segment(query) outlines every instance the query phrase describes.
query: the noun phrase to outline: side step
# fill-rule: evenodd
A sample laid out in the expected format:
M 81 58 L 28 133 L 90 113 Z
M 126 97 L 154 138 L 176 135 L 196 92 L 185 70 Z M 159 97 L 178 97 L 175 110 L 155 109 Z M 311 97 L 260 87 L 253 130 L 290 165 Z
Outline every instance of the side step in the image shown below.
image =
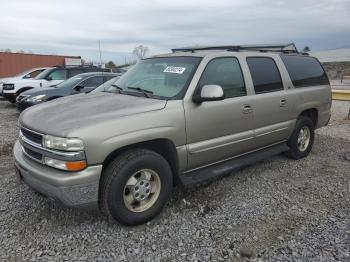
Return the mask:
M 257 162 L 281 153 L 290 150 L 286 143 L 282 143 L 277 145 L 273 146 L 242 156 L 226 161 L 221 163 L 206 167 L 186 173 L 184 173 L 179 176 L 181 181 L 183 185 L 188 186 L 192 185 L 199 184 L 207 180 L 213 179 L 225 175 L 227 175 L 242 168 Z

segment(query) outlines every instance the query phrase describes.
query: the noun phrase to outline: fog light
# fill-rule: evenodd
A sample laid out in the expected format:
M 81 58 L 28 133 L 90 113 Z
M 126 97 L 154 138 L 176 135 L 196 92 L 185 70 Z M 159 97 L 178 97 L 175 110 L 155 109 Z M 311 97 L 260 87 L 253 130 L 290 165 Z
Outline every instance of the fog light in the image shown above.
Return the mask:
M 54 159 L 47 157 L 44 158 L 44 163 L 49 166 L 59 169 L 69 171 L 78 171 L 83 169 L 87 167 L 86 162 L 85 160 L 77 161 L 65 161 Z

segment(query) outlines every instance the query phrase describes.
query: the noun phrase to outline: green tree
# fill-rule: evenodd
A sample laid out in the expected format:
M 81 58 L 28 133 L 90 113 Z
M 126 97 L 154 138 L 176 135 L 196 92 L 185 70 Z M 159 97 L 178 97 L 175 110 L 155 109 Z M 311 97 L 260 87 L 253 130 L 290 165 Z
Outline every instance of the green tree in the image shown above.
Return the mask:
M 116 66 L 114 62 L 113 61 L 109 61 L 109 62 L 105 64 L 106 69 L 107 68 L 111 68 L 109 69 L 113 68 L 116 68 Z

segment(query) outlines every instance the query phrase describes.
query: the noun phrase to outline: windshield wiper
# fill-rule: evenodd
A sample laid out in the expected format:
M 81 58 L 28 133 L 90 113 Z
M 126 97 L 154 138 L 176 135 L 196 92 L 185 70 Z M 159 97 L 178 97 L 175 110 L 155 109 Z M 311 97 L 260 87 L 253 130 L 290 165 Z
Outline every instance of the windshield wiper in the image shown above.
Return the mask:
M 117 89 L 122 91 L 123 89 L 117 85 L 115 84 L 110 85 L 113 87 L 116 87 Z
M 143 89 L 139 87 L 126 87 L 129 89 L 139 91 L 143 93 L 145 97 L 149 98 L 150 97 L 149 94 L 153 94 L 153 92 L 149 90 Z
M 122 94 L 123 90 L 122 88 L 115 84 L 113 84 L 110 86 L 117 88 L 117 90 L 120 91 L 116 93 Z M 104 92 L 112 93 L 114 92 L 106 91 L 106 89 Z

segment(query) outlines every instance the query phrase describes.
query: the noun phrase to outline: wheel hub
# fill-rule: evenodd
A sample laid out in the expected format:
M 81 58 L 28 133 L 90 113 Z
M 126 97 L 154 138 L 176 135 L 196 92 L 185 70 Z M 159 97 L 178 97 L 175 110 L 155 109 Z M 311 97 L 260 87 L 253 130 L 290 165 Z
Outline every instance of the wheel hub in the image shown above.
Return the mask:
M 310 129 L 306 126 L 305 126 L 301 128 L 297 139 L 298 147 L 298 148 L 300 151 L 304 151 L 308 148 L 310 141 Z
M 125 185 L 123 194 L 124 202 L 126 206 L 130 211 L 137 212 L 142 212 L 152 207 L 157 200 L 159 196 L 161 188 L 161 181 L 159 176 L 157 172 L 151 169 L 143 169 L 136 172 L 130 176 Z
M 140 178 L 134 187 L 133 186 L 132 192 L 134 199 L 137 201 L 145 200 L 150 194 L 152 189 L 152 186 L 149 180 L 141 179 Z

